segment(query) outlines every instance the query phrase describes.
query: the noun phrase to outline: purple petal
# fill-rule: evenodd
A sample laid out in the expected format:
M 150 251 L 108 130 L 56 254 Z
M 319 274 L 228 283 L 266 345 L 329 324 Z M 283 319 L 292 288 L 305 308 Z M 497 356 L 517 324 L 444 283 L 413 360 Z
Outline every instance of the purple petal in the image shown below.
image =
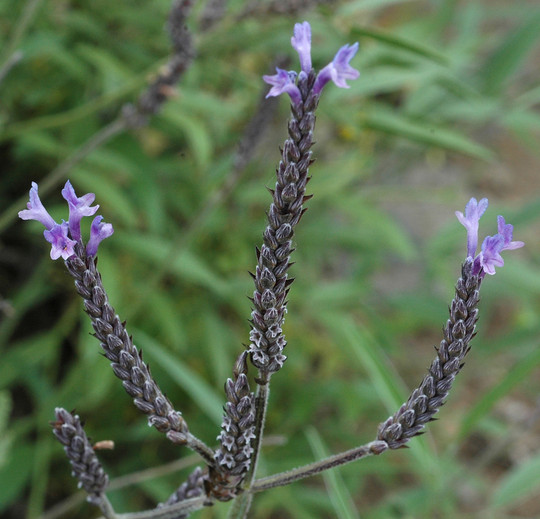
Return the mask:
M 503 236 L 504 241 L 504 245 L 502 250 L 513 250 L 524 246 L 524 242 L 520 241 L 512 241 L 513 233 L 513 225 L 505 223 L 504 217 L 499 215 L 498 218 L 498 230 L 499 234 Z
M 497 234 L 493 237 L 489 236 L 484 239 L 481 249 L 480 258 L 484 272 L 491 275 L 495 275 L 495 267 L 501 267 L 504 265 L 504 261 L 500 254 L 504 247 L 504 238 L 501 234 Z
M 345 80 L 353 80 L 358 78 L 360 74 L 358 70 L 354 69 L 349 63 L 356 53 L 358 49 L 358 42 L 352 45 L 345 45 L 339 49 L 332 62 L 322 69 L 317 76 L 313 89 L 315 94 L 319 94 L 327 83 L 331 80 L 340 88 L 351 88 Z
M 475 256 L 478 243 L 478 232 L 479 220 L 484 213 L 488 206 L 488 198 L 483 198 L 478 203 L 475 197 L 470 199 L 465 208 L 465 215 L 459 211 L 455 212 L 456 216 L 461 224 L 467 229 L 467 249 L 468 257 L 472 258 Z
M 104 239 L 112 235 L 114 231 L 112 224 L 108 223 L 102 223 L 103 217 L 99 215 L 94 218 L 94 219 L 91 225 L 90 236 L 86 249 L 87 256 L 95 256 L 100 242 Z
M 29 193 L 29 201 L 27 204 L 27 209 L 18 212 L 18 216 L 24 220 L 37 220 L 45 226 L 47 230 L 51 230 L 56 225 L 58 225 L 43 206 L 38 194 L 38 184 L 32 181 L 32 186 Z
M 311 57 L 311 28 L 309 23 L 306 21 L 301 24 L 295 24 L 294 31 L 294 35 L 291 39 L 291 44 L 296 51 L 298 52 L 301 66 L 301 70 L 307 74 L 311 71 L 312 66 Z
M 295 104 L 300 104 L 301 100 L 301 93 L 294 81 L 296 80 L 296 72 L 290 71 L 289 72 L 276 67 L 277 74 L 271 76 L 267 75 L 263 76 L 263 80 L 272 86 L 266 97 L 275 97 L 285 93 L 289 94 L 291 101 Z
M 44 237 L 52 246 L 50 254 L 51 258 L 55 260 L 61 257 L 65 260 L 74 254 L 74 247 L 77 243 L 68 237 L 68 224 L 64 221 L 60 224 L 56 224 L 50 229 L 44 230 Z
M 99 206 L 89 207 L 94 202 L 95 194 L 89 193 L 81 197 L 77 197 L 75 192 L 69 180 L 68 179 L 62 191 L 62 195 L 68 203 L 69 209 L 69 228 L 72 239 L 78 242 L 81 238 L 80 222 L 83 217 L 93 215 L 98 210 Z

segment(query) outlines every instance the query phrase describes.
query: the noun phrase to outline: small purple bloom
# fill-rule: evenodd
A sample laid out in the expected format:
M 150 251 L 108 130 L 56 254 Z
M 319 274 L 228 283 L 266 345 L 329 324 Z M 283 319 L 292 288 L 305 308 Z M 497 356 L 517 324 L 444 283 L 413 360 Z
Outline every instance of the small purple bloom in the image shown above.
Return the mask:
M 290 97 L 293 104 L 300 104 L 301 100 L 301 94 L 299 89 L 296 85 L 295 82 L 297 74 L 293 71 L 287 71 L 276 67 L 277 74 L 272 76 L 267 75 L 263 76 L 263 80 L 272 86 L 265 98 L 278 96 L 286 92 Z
M 294 28 L 294 35 L 291 39 L 291 46 L 298 52 L 302 71 L 308 75 L 312 68 L 311 55 L 311 28 L 309 23 L 306 21 L 301 24 L 297 23 Z
M 69 209 L 69 229 L 71 237 L 74 241 L 79 241 L 81 238 L 80 221 L 85 216 L 93 216 L 99 207 L 99 205 L 92 207 L 89 206 L 94 202 L 95 194 L 89 193 L 81 197 L 77 197 L 73 188 L 69 180 L 68 179 L 62 191 L 62 195 L 68 203 Z
M 465 208 L 465 215 L 459 211 L 455 212 L 456 216 L 460 222 L 467 230 L 467 248 L 468 256 L 472 258 L 475 256 L 478 243 L 478 234 L 479 220 L 484 213 L 488 206 L 488 201 L 485 197 L 478 202 L 473 196 L 467 204 Z
M 484 272 L 491 275 L 495 275 L 495 266 L 500 267 L 504 266 L 504 261 L 500 254 L 504 247 L 504 237 L 497 233 L 494 237 L 489 236 L 485 238 L 482 244 L 480 256 L 480 263 Z
M 38 194 L 38 187 L 37 183 L 33 182 L 29 194 L 29 200 L 26 210 L 19 211 L 18 216 L 24 220 L 36 220 L 43 224 L 46 228 L 48 230 L 52 229 L 57 224 L 43 206 Z
M 506 224 L 504 217 L 499 215 L 498 218 L 498 233 L 503 236 L 504 240 L 504 245 L 502 250 L 513 250 L 524 246 L 524 242 L 520 241 L 512 241 L 513 233 L 513 226 L 510 224 Z
M 103 217 L 99 215 L 94 218 L 94 219 L 91 225 L 90 236 L 86 249 L 87 256 L 95 256 L 100 242 L 104 239 L 111 236 L 114 231 L 112 224 L 108 223 L 102 223 Z
M 340 88 L 351 88 L 345 80 L 353 80 L 358 78 L 360 74 L 358 70 L 354 69 L 349 63 L 356 53 L 359 47 L 358 42 L 352 45 L 345 45 L 339 49 L 332 62 L 322 69 L 317 76 L 313 89 L 314 94 L 319 94 L 327 83 L 331 80 Z
M 44 231 L 44 237 L 52 246 L 50 254 L 51 259 L 55 260 L 61 257 L 66 260 L 74 254 L 74 247 L 77 243 L 68 237 L 68 225 L 64 220 L 60 225 L 55 223 L 53 227 Z

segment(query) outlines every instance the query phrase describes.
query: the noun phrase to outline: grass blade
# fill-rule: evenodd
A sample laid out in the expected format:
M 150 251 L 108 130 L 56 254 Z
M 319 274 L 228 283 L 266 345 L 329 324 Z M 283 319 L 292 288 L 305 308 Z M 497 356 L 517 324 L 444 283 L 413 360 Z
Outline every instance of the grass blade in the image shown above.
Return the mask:
M 337 519 L 358 519 L 360 518 L 353 501 L 337 469 L 332 469 L 323 473 L 323 477 L 327 491 L 336 513 Z M 314 427 L 309 427 L 306 431 L 306 435 L 313 451 L 317 459 L 322 459 L 330 455 L 329 454 L 320 436 Z

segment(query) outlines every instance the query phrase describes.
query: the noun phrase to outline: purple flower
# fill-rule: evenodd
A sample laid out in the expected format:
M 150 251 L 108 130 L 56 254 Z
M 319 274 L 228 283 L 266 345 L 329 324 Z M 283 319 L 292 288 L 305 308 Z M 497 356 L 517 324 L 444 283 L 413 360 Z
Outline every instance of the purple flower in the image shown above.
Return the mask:
M 302 71 L 308 75 L 312 68 L 311 57 L 311 29 L 310 25 L 306 20 L 302 24 L 296 23 L 294 29 L 294 35 L 291 39 L 291 46 L 298 52 Z
M 345 45 L 339 49 L 332 62 L 322 69 L 317 76 L 313 89 L 314 94 L 319 94 L 327 83 L 331 80 L 340 88 L 351 88 L 345 80 L 353 80 L 358 78 L 360 74 L 358 70 L 354 69 L 349 63 L 356 53 L 359 45 L 356 43 L 352 45 Z
M 272 86 L 272 87 L 265 98 L 278 96 L 286 92 L 290 97 L 293 104 L 300 104 L 301 100 L 301 94 L 299 89 L 296 85 L 295 82 L 297 74 L 293 71 L 286 71 L 276 67 L 277 74 L 272 76 L 267 75 L 263 76 L 263 80 Z
M 71 183 L 67 181 L 62 191 L 62 195 L 68 203 L 69 209 L 69 222 L 56 223 L 43 206 L 38 195 L 38 185 L 33 181 L 30 193 L 30 200 L 27 205 L 27 209 L 18 212 L 20 218 L 24 220 L 37 220 L 45 226 L 44 237 L 51 245 L 51 258 L 55 260 L 61 257 L 65 260 L 75 254 L 74 247 L 81 239 L 80 222 L 83 217 L 93 215 L 97 210 L 99 206 L 90 207 L 96 196 L 92 193 L 77 197 Z M 87 247 L 87 254 L 92 257 L 97 253 L 97 249 L 100 242 L 114 232 L 111 224 L 101 223 L 102 217 L 97 215 L 91 226 L 91 235 Z
M 513 250 L 524 246 L 524 242 L 520 241 L 512 241 L 513 233 L 513 226 L 510 224 L 506 224 L 504 217 L 498 215 L 498 233 L 503 236 L 504 240 L 504 245 L 502 250 Z
M 89 205 L 95 200 L 95 194 L 89 193 L 81 197 L 77 197 L 73 188 L 69 180 L 68 179 L 61 193 L 64 198 L 68 203 L 69 209 L 69 229 L 71 237 L 74 241 L 79 241 L 81 238 L 80 221 L 85 216 L 93 216 L 99 207 L 99 205 L 92 207 Z
M 112 235 L 114 231 L 112 224 L 108 223 L 102 223 L 103 217 L 99 215 L 94 218 L 94 219 L 91 225 L 90 236 L 86 249 L 87 256 L 95 256 L 100 242 L 104 239 Z
M 292 104 L 300 104 L 302 97 L 299 89 L 296 84 L 297 79 L 305 79 L 312 69 L 311 52 L 311 28 L 309 22 L 295 24 L 293 37 L 291 39 L 291 44 L 298 53 L 302 72 L 286 71 L 276 67 L 277 74 L 272 76 L 263 76 L 264 81 L 273 86 L 266 97 L 272 97 L 287 93 L 291 98 Z M 351 45 L 345 45 L 336 54 L 333 61 L 319 72 L 313 87 L 313 93 L 318 95 L 326 84 L 331 80 L 340 88 L 350 88 L 346 81 L 358 78 L 360 73 L 348 64 L 358 50 L 358 43 Z
M 77 243 L 68 237 L 68 225 L 64 220 L 60 225 L 55 223 L 53 227 L 44 231 L 44 238 L 52 245 L 50 255 L 53 260 L 55 260 L 61 257 L 65 260 L 74 254 L 74 247 Z
M 29 200 L 26 210 L 19 211 L 18 216 L 24 220 L 36 220 L 43 224 L 46 228 L 48 230 L 52 229 L 57 224 L 43 206 L 38 194 L 38 187 L 37 183 L 33 182 L 29 194 Z
M 489 205 L 486 197 L 478 202 L 475 198 L 471 198 L 467 204 L 465 210 L 465 215 L 457 210 L 455 214 L 462 225 L 463 224 L 467 231 L 467 249 L 468 257 L 474 261 L 472 274 L 479 275 L 482 279 L 486 274 L 495 275 L 495 267 L 500 267 L 504 266 L 504 261 L 500 253 L 504 250 L 510 250 L 519 248 L 524 246 L 524 242 L 518 241 L 512 241 L 513 233 L 513 226 L 505 223 L 505 219 L 501 216 L 498 216 L 498 233 L 494 236 L 487 236 L 484 240 L 482 244 L 480 253 L 475 257 L 478 240 L 478 232 L 479 220 Z
M 467 204 L 465 208 L 465 215 L 459 211 L 455 212 L 456 216 L 460 222 L 467 230 L 467 249 L 468 257 L 474 258 L 478 243 L 478 234 L 479 220 L 484 213 L 488 206 L 488 201 L 485 197 L 478 202 L 473 196 Z
M 504 261 L 500 254 L 504 247 L 504 237 L 497 233 L 494 237 L 489 236 L 484 239 L 481 249 L 480 258 L 480 264 L 484 272 L 491 275 L 495 275 L 495 266 L 500 267 L 504 266 Z

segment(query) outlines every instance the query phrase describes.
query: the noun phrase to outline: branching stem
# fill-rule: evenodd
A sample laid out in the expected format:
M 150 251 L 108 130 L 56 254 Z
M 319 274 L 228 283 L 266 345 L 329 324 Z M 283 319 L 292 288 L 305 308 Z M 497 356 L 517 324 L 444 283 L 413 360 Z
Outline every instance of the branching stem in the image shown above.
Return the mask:
M 264 385 L 258 385 L 255 401 L 255 407 L 256 411 L 255 420 L 255 437 L 252 446 L 254 450 L 252 455 L 250 468 L 249 469 L 245 480 L 247 489 L 250 488 L 255 478 L 257 466 L 260 454 L 260 450 L 262 445 L 263 435 L 270 390 L 269 388 L 270 378 L 267 381 Z
M 176 519 L 183 514 L 189 514 L 202 508 L 209 505 L 208 498 L 204 496 L 188 499 L 174 505 L 141 512 L 121 514 L 117 514 L 113 519 Z M 101 519 L 109 519 L 108 515 L 100 518 Z
M 295 481 L 318 474 L 326 470 L 342 465 L 376 454 L 380 454 L 389 448 L 385 441 L 374 441 L 369 443 L 310 464 L 292 470 L 256 480 L 251 487 L 250 491 L 253 493 L 281 486 L 287 485 Z

